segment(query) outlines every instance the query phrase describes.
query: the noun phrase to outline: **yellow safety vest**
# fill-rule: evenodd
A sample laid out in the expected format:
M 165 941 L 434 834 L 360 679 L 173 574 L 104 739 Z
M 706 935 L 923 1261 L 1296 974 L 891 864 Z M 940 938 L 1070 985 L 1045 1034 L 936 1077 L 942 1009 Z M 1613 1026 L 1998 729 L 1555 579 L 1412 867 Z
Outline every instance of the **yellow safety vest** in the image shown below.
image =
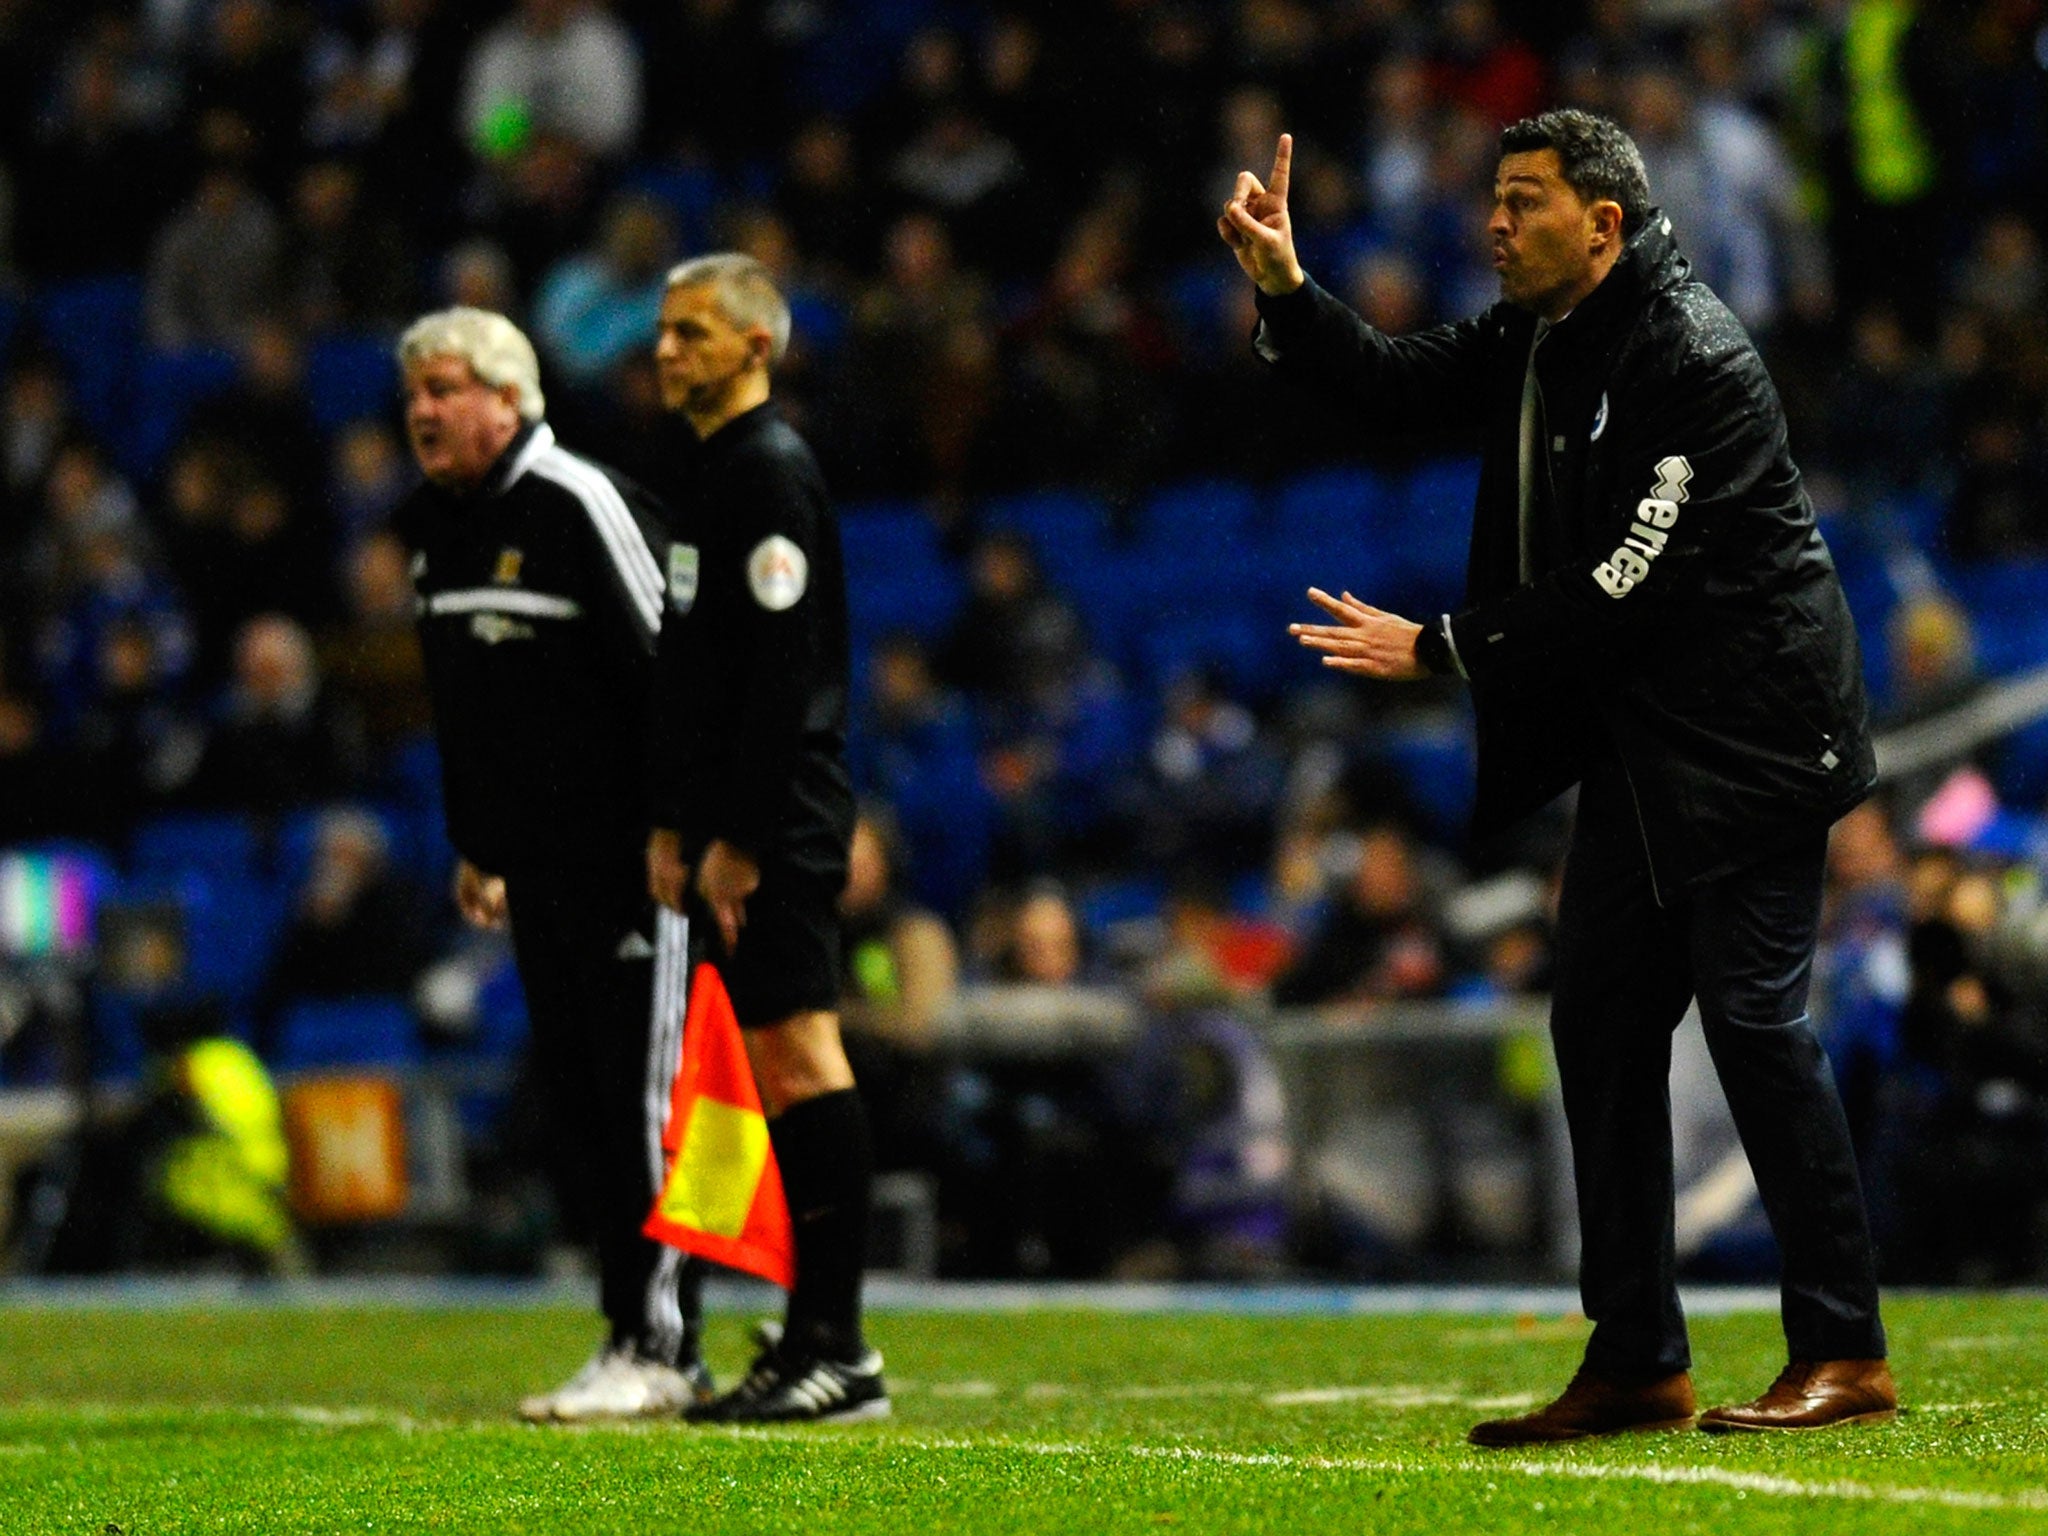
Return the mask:
M 292 1225 L 285 1198 L 289 1159 L 279 1098 L 265 1066 L 245 1044 L 232 1038 L 209 1038 L 188 1046 L 176 1064 L 206 1127 L 171 1144 L 160 1166 L 159 1193 L 166 1206 L 182 1219 L 214 1235 L 270 1254 L 279 1251 L 292 1239 Z
M 1849 137 L 1856 180 L 1865 196 L 1878 204 L 1897 205 L 1914 201 L 1932 190 L 1936 175 L 1935 154 L 1906 90 L 1899 66 L 1902 42 L 1916 15 L 1915 0 L 1856 0 L 1848 15 L 1844 45 Z

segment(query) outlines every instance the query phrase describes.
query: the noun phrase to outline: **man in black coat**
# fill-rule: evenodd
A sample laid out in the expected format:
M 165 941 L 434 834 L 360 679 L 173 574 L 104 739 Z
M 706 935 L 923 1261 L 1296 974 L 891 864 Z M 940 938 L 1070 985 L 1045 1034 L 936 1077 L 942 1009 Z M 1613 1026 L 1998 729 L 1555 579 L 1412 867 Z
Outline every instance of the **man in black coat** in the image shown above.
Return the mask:
M 1614 123 L 1581 111 L 1551 111 L 1505 130 L 1488 231 L 1504 300 L 1478 317 L 1398 339 L 1371 329 L 1303 274 L 1286 210 L 1292 141 L 1283 136 L 1268 185 L 1243 172 L 1218 228 L 1259 290 L 1258 350 L 1284 374 L 1360 406 L 1378 431 L 1450 433 L 1483 455 L 1463 611 L 1420 625 L 1352 597 L 1310 591 L 1329 621 L 1292 627 L 1336 671 L 1396 681 L 1452 671 L 1471 682 L 1479 731 L 1478 833 L 1488 834 L 1578 783 L 1578 813 L 1561 902 L 1552 1030 L 1574 1152 L 1582 1234 L 1582 1299 L 1595 1326 L 1581 1370 L 1561 1397 L 1534 1413 L 1475 1426 L 1474 1443 L 1502 1447 L 1694 1421 L 1689 1352 L 1675 1281 L 1668 1075 L 1671 1034 L 1693 998 L 1784 1257 L 1783 1314 L 1791 1364 L 1759 1399 L 1701 1415 L 1706 1430 L 1792 1429 L 1891 1416 L 1895 1408 L 1864 1208 L 1840 1103 L 1806 1011 L 1828 825 L 1870 791 L 1875 768 L 1853 623 L 1789 451 L 1780 402 L 1746 333 L 1678 254 L 1633 144 Z

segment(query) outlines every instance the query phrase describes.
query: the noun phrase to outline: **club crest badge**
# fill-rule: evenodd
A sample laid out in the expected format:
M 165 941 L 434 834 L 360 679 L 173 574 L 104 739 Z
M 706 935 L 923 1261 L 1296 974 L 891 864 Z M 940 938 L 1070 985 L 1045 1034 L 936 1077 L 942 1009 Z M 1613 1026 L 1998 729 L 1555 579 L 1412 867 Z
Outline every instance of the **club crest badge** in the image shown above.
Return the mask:
M 523 551 L 515 547 L 506 547 L 499 553 L 493 575 L 493 582 L 498 585 L 514 585 L 518 583 L 523 565 Z
M 759 543 L 748 557 L 747 572 L 750 590 L 761 607 L 771 612 L 785 611 L 801 600 L 807 588 L 808 562 L 803 550 L 784 535 L 772 535 Z
M 698 591 L 700 571 L 700 552 L 697 546 L 681 543 L 670 546 L 668 557 L 667 589 L 669 604 L 677 614 L 687 614 L 691 609 Z
M 480 612 L 470 618 L 470 633 L 484 644 L 494 646 L 508 641 L 533 639 L 535 632 L 531 625 L 497 612 Z

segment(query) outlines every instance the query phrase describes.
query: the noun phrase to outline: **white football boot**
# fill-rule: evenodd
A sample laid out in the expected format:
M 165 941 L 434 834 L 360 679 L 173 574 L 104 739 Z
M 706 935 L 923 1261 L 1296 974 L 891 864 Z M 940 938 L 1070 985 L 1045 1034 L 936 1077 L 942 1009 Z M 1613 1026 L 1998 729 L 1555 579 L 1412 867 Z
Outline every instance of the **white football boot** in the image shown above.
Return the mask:
M 553 1391 L 523 1398 L 519 1406 L 520 1417 L 532 1423 L 576 1423 L 674 1417 L 687 1407 L 710 1400 L 713 1380 L 700 1360 L 672 1366 L 640 1356 L 629 1346 L 607 1346 L 586 1363 L 570 1380 Z

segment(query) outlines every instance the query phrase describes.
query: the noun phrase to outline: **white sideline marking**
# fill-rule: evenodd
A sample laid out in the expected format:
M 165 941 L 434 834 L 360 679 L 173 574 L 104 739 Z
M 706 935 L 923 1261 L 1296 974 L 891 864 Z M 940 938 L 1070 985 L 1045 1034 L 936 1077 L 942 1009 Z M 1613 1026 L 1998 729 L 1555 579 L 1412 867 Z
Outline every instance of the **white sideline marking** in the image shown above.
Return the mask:
M 327 1407 L 287 1405 L 279 1410 L 251 1410 L 259 1416 L 276 1416 L 318 1427 L 388 1426 L 395 1423 L 410 1425 L 413 1421 L 383 1410 L 355 1407 L 331 1408 Z
M 1981 1336 L 1959 1336 L 1935 1339 L 1928 1344 L 1931 1348 L 1950 1351 L 1964 1351 L 1980 1349 L 2003 1349 L 2031 1345 L 2033 1340 L 2015 1334 Z
M 1240 1453 L 1181 1446 L 1136 1446 L 939 1439 L 891 1440 L 894 1447 L 927 1450 L 1006 1451 L 1049 1457 L 1126 1457 L 1277 1470 L 1354 1472 L 1364 1474 L 1433 1476 L 1447 1472 L 1512 1472 L 1530 1477 L 1711 1486 L 1770 1496 L 1935 1506 L 1975 1510 L 2048 1510 L 2048 1491 L 2003 1494 L 1861 1483 L 1848 1480 L 1810 1481 L 1711 1467 L 1669 1467 L 1653 1465 L 1604 1465 L 1477 1459 L 1442 1466 L 1390 1459 L 1302 1456 L 1280 1453 Z M 816 1444 L 815 1436 L 773 1430 L 730 1427 L 726 1432 L 738 1438 L 804 1438 Z
M 1361 1402 L 1392 1409 L 1439 1407 L 1463 1407 L 1482 1411 L 1533 1406 L 1538 1399 L 1535 1394 L 1516 1394 L 1505 1397 L 1480 1398 L 1461 1393 L 1415 1387 L 1381 1385 L 1314 1388 L 1267 1393 L 1260 1399 L 1266 1406 L 1280 1408 Z
M 925 1392 L 940 1398 L 994 1398 L 1012 1390 L 1028 1400 L 1043 1401 L 1079 1396 L 1132 1401 L 1190 1399 L 1210 1397 L 1253 1397 L 1270 1407 L 1281 1408 L 1363 1402 L 1390 1408 L 1461 1407 L 1482 1410 L 1529 1407 L 1539 1400 L 1535 1394 L 1476 1396 L 1457 1391 L 1403 1384 L 1344 1385 L 1272 1391 L 1266 1384 L 1245 1382 L 1187 1382 L 1132 1386 L 1103 1390 L 1076 1383 L 1034 1382 L 1013 1388 L 982 1380 L 947 1382 L 890 1380 L 892 1394 L 900 1396 Z

